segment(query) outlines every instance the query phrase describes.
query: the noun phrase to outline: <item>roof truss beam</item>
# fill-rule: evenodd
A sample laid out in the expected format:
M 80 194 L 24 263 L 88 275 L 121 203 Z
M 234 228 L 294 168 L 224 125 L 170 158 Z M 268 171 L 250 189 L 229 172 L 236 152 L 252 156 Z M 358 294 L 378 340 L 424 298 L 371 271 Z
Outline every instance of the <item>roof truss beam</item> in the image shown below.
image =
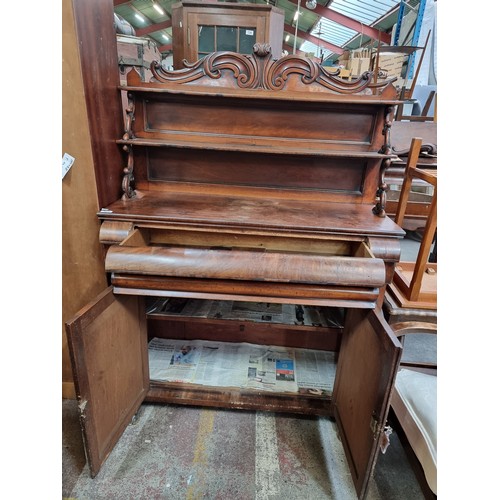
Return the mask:
M 361 22 L 344 15 L 318 4 L 313 12 L 332 21 L 358 32 L 366 35 L 373 39 L 378 40 L 380 36 L 380 42 L 391 44 L 391 35 L 383 32 L 377 29 L 362 23 Z
M 154 32 L 169 28 L 172 26 L 172 21 L 173 20 L 169 19 L 168 20 L 145 27 L 146 28 L 135 29 L 136 33 L 136 36 L 144 36 Z
M 287 50 L 289 54 L 292 54 L 293 50 L 293 45 L 290 44 L 286 42 L 283 42 L 283 49 Z M 305 53 L 302 51 L 298 49 L 296 49 L 296 54 L 305 56 Z

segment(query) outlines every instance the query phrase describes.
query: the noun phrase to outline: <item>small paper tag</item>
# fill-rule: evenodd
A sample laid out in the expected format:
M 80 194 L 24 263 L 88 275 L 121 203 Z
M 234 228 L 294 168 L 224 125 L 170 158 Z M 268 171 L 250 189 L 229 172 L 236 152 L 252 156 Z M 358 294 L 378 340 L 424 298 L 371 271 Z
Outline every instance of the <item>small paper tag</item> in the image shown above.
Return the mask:
M 75 160 L 75 158 L 70 155 L 66 153 L 64 153 L 62 160 L 62 177 L 63 179 L 72 166 Z
M 254 30 L 246 30 L 245 33 L 246 35 L 251 36 L 254 34 Z
M 392 433 L 393 431 L 391 427 L 390 426 L 386 426 L 383 433 L 382 434 L 380 445 L 380 450 L 384 455 L 387 450 L 390 444 L 390 440 L 389 437 Z

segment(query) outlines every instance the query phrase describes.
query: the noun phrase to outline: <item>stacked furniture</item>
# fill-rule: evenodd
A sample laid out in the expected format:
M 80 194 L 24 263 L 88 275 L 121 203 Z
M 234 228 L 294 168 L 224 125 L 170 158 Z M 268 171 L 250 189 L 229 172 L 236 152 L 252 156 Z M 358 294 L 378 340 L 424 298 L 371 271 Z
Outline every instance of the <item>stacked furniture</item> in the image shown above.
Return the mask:
M 389 323 L 404 346 L 404 350 L 391 401 L 391 423 L 396 429 L 422 488 L 425 498 L 435 500 L 437 493 L 437 364 L 436 360 L 437 306 L 437 155 L 435 123 L 394 122 L 396 132 L 392 146 L 403 159 L 392 163 L 387 172 L 388 183 L 400 185 L 397 199 L 389 209 L 395 222 L 407 229 L 418 228 L 424 229 L 415 261 L 404 261 L 397 264 L 393 281 L 388 286 L 384 300 L 384 312 Z M 430 194 L 417 198 L 411 188 L 415 185 L 429 189 Z
M 432 194 L 430 202 L 427 206 L 427 216 L 424 221 L 422 236 L 415 262 L 411 261 L 400 262 L 396 267 L 393 282 L 389 284 L 385 299 L 385 310 L 390 323 L 395 323 L 405 320 L 416 320 L 433 323 L 437 322 L 437 274 L 438 270 L 437 259 L 437 170 L 422 169 L 417 167 L 419 155 L 422 148 L 422 139 L 415 136 L 412 140 L 396 212 L 394 219 L 397 224 L 403 225 L 410 199 L 411 188 L 415 180 L 421 181 L 432 187 Z
M 213 53 L 182 69 L 166 72 L 159 63 L 151 65 L 155 81 L 144 83 L 132 69 L 125 86 L 116 89 L 127 93 L 125 132 L 116 142 L 124 154 L 124 167 L 111 162 L 100 162 L 97 176 L 102 199 L 116 199 L 99 210 L 100 234 L 110 286 L 68 322 L 67 328 L 84 437 L 91 473 L 95 475 L 143 401 L 329 415 L 336 420 L 359 498 L 365 497 L 385 428 L 390 399 L 402 348 L 381 312 L 385 291 L 393 276 L 404 231 L 385 214 L 387 186 L 383 174 L 391 160 L 390 131 L 398 93 L 388 80 L 374 84 L 369 73 L 349 83 L 307 59 L 291 55 L 274 60 L 269 44 L 256 44 L 252 56 L 229 52 Z M 332 395 L 275 393 L 150 380 L 148 365 L 148 340 L 154 337 L 249 342 L 337 351 L 339 355 Z M 341 326 L 304 328 L 299 324 L 276 326 L 242 321 L 206 320 L 146 314 L 146 303 L 159 297 L 256 302 L 337 308 L 343 319 Z M 121 186 L 116 181 L 116 169 L 122 169 Z

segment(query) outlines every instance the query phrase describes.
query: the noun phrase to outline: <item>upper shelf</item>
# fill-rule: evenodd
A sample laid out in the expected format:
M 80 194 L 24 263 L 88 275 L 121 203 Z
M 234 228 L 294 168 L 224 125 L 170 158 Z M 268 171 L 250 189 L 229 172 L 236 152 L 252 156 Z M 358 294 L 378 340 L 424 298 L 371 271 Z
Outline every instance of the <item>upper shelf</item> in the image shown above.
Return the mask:
M 156 82 L 143 82 L 141 81 L 137 84 L 123 85 L 118 87 L 120 90 L 137 93 L 146 93 L 150 95 L 159 95 L 163 94 L 180 95 L 186 94 L 204 96 L 215 96 L 223 98 L 254 99 L 258 98 L 264 100 L 307 102 L 321 103 L 340 102 L 347 104 L 363 104 L 370 103 L 388 105 L 397 105 L 404 102 L 397 99 L 388 98 L 383 95 L 379 95 L 363 94 L 359 95 L 339 94 L 332 94 L 296 91 L 291 95 L 283 95 L 278 92 L 267 90 L 255 90 L 253 95 L 249 94 L 246 89 L 230 88 L 226 88 L 221 86 L 215 86 L 210 87 L 192 84 L 183 86 L 167 86 L 168 84 Z M 128 74 L 130 77 L 129 82 L 135 78 L 136 69 L 132 69 Z

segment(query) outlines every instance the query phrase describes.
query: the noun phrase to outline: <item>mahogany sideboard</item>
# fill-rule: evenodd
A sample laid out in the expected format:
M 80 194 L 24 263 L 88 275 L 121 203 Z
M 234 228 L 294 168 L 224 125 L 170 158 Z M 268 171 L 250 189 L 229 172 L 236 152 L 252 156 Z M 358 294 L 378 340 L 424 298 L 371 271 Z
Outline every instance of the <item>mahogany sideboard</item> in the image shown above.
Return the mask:
M 386 189 L 384 171 L 392 157 L 389 135 L 398 94 L 390 81 L 373 82 L 371 72 L 347 82 L 308 59 L 292 55 L 273 60 L 269 44 L 256 44 L 251 57 L 231 52 L 213 53 L 181 70 L 165 71 L 158 62 L 152 65 L 155 82 L 144 83 L 133 69 L 123 88 L 128 97 L 124 135 L 115 141 L 124 154 L 124 165 L 102 162 L 99 179 L 108 179 L 107 174 L 122 168 L 121 197 L 98 211 L 101 244 L 106 248 L 105 266 L 111 286 L 66 324 L 86 451 L 91 473 L 94 477 L 143 401 L 329 415 L 336 420 L 358 496 L 364 499 L 382 439 L 401 346 L 381 312 L 385 288 L 392 278 L 404 231 L 385 214 Z M 234 387 L 206 387 L 150 380 L 148 365 L 148 338 L 170 337 L 253 342 L 339 351 L 332 397 L 244 390 Z M 159 297 L 168 297 L 278 303 L 337 308 L 345 315 L 342 328 L 310 329 L 234 321 L 196 322 L 146 314 L 146 301 Z

